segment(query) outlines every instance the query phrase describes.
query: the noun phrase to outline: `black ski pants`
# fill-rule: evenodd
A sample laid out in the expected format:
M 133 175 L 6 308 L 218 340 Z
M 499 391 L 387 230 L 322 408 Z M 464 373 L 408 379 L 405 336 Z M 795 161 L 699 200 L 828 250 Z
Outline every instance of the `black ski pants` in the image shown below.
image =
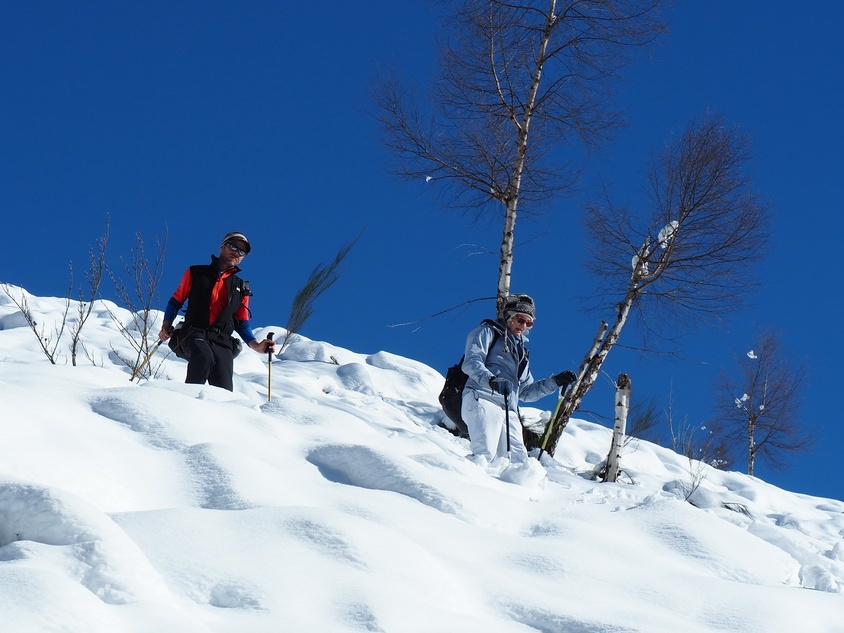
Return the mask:
M 188 363 L 186 383 L 197 384 L 203 384 L 207 381 L 211 385 L 233 391 L 233 366 L 234 354 L 230 346 L 216 340 L 210 339 L 203 332 L 198 332 L 191 337 L 191 355 Z

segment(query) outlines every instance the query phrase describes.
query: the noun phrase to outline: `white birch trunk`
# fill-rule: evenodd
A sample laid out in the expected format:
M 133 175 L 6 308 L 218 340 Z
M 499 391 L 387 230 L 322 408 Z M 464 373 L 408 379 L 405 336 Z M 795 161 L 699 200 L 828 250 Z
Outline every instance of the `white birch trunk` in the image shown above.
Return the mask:
M 614 324 L 607 331 L 607 324 L 602 322 L 598 337 L 582 363 L 575 386 L 568 394 L 551 423 L 551 431 L 548 435 L 546 451 L 553 457 L 559 439 L 572 414 L 577 410 L 583 398 L 594 382 L 606 357 L 617 341 L 627 321 L 633 306 L 643 288 L 643 281 L 659 277 L 664 269 L 666 259 L 664 258 L 656 262 L 657 268 L 655 273 L 647 273 L 646 269 L 638 265 L 634 269 L 624 298 L 618 305 L 618 310 Z M 639 250 L 638 261 L 647 263 L 650 250 L 650 240 L 647 240 Z
M 539 42 L 532 79 L 521 120 L 513 116 L 512 121 L 517 131 L 517 151 L 511 179 L 504 202 L 506 206 L 506 214 L 501 246 L 497 295 L 497 315 L 503 317 L 503 307 L 507 297 L 510 293 L 514 243 L 514 235 L 522 176 L 524 172 L 528 150 L 528 141 L 531 122 L 536 106 L 537 96 L 542 77 L 543 68 L 546 61 L 547 49 L 553 27 L 557 19 L 555 14 L 556 0 L 551 0 L 546 17 L 546 21 Z M 506 99 L 502 98 L 502 102 L 506 103 Z
M 631 391 L 631 384 L 629 376 L 621 373 L 618 378 L 617 385 L 615 408 L 615 420 L 611 447 L 607 459 L 606 473 L 604 478 L 605 482 L 616 482 L 620 469 L 620 456 L 626 431 L 626 423 L 629 411 Z

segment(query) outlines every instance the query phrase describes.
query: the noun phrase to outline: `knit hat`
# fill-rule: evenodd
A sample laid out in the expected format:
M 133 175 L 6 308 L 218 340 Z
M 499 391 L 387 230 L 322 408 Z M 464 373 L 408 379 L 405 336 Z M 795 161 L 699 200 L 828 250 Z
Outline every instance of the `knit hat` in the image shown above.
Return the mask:
M 535 306 L 533 300 L 529 295 L 523 294 L 513 295 L 508 296 L 505 302 L 503 313 L 505 321 L 509 321 L 515 314 L 523 314 L 535 319 Z
M 234 240 L 238 240 L 243 242 L 245 246 L 245 250 L 248 254 L 251 250 L 251 246 L 248 240 L 244 234 L 239 232 L 230 232 L 225 235 L 221 244 L 221 247 L 224 246 L 229 242 Z

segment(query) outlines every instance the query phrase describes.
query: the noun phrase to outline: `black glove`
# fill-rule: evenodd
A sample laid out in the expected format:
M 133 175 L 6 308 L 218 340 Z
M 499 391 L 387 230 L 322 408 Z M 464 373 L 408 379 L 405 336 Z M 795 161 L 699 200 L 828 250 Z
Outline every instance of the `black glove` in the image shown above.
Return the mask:
M 555 375 L 553 377 L 556 383 L 560 387 L 565 387 L 567 386 L 576 380 L 576 376 L 570 369 Z
M 514 390 L 513 382 L 495 376 L 489 379 L 489 384 L 492 390 L 506 397 L 512 394 Z

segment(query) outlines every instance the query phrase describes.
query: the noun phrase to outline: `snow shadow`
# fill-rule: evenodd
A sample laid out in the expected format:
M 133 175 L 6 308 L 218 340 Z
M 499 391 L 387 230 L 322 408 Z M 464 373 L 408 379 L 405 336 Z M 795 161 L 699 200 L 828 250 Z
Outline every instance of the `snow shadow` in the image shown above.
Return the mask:
M 368 489 L 394 492 L 416 500 L 441 512 L 462 516 L 463 509 L 460 503 L 450 498 L 412 473 L 410 468 L 400 463 L 390 456 L 378 452 L 367 446 L 359 445 L 335 445 L 323 445 L 311 451 L 307 456 L 308 461 L 315 465 L 326 479 L 339 483 Z

